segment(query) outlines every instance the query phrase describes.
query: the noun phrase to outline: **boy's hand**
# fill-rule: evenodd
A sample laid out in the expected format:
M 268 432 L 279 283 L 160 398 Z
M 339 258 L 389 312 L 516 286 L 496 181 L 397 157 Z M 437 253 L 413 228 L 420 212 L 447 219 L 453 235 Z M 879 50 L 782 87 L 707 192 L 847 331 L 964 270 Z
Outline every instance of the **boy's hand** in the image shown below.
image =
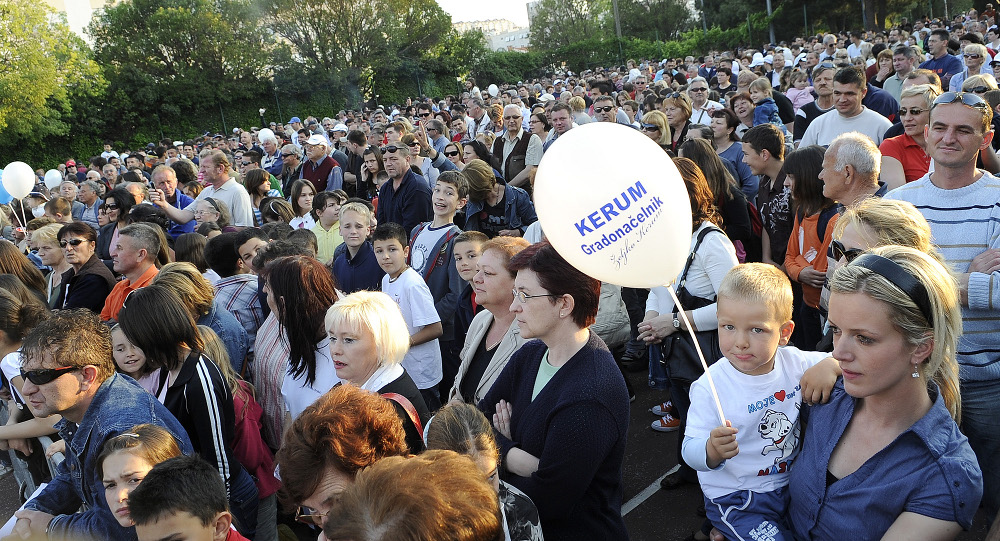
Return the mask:
M 838 378 L 842 373 L 839 363 L 832 357 L 827 357 L 805 371 L 800 381 L 802 401 L 810 405 L 826 403 L 829 399 L 833 388 Z
M 738 429 L 732 427 L 731 421 L 727 420 L 726 425 L 717 427 L 711 431 L 710 436 L 706 445 L 707 457 L 707 465 L 713 469 L 717 467 L 725 460 L 736 456 L 739 452 L 736 436 Z

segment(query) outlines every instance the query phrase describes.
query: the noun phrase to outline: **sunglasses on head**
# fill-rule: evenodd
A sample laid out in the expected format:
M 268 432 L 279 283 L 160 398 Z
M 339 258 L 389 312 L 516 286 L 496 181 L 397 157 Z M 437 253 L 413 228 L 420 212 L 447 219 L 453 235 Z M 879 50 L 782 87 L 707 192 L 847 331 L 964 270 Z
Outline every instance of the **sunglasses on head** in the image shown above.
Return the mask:
M 845 259 L 848 264 L 866 251 L 858 248 L 847 249 L 839 240 L 832 240 L 830 244 L 835 260 Z
M 389 145 L 384 148 L 383 153 L 394 153 L 398 151 L 403 149 L 404 147 L 393 145 Z
M 933 105 L 946 104 L 950 104 L 959 101 L 964 105 L 981 109 L 989 109 L 988 104 L 982 98 L 975 94 L 970 92 L 945 92 L 938 97 L 933 101 Z
M 21 377 L 35 385 L 41 385 L 46 384 L 56 379 L 62 375 L 79 369 L 80 367 L 71 366 L 52 369 L 41 369 L 26 371 L 22 368 L 20 372 Z
M 977 86 L 970 89 L 968 90 L 971 92 L 977 94 L 982 94 L 987 92 L 991 90 L 989 87 L 985 86 Z
M 86 239 L 74 238 L 67 240 L 61 240 L 59 243 L 60 247 L 64 248 L 68 245 L 75 247 L 80 245 L 85 242 L 89 242 Z

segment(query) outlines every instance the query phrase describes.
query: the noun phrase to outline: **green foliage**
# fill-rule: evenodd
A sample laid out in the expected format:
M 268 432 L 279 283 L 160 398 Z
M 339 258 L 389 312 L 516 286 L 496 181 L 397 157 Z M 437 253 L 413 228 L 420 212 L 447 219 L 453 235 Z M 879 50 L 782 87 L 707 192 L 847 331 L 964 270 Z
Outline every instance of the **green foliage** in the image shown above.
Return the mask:
M 596 36 L 615 32 L 611 15 L 611 0 L 539 0 L 532 21 L 531 44 L 534 50 L 548 50 L 570 46 Z

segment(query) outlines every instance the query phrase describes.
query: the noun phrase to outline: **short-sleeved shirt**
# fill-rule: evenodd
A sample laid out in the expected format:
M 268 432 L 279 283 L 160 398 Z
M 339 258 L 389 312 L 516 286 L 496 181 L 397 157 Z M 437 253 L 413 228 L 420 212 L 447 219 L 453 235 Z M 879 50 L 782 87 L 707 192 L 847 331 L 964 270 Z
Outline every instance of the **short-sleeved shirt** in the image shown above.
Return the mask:
M 233 179 L 231 179 L 218 188 L 209 185 L 199 194 L 195 201 L 186 206 L 184 210 L 194 212 L 198 202 L 209 198 L 215 198 L 229 207 L 231 216 L 231 225 L 238 227 L 250 227 L 254 226 L 253 206 L 248 193 L 244 187 Z
M 879 148 L 883 155 L 895 158 L 902 164 L 906 182 L 911 182 L 924 176 L 929 171 L 931 159 L 922 146 L 906 133 L 884 140 Z
M 791 470 L 789 519 L 796 539 L 880 539 L 902 512 L 910 512 L 949 522 L 956 522 L 968 531 L 979 505 L 983 491 L 982 476 L 975 454 L 951 417 L 935 385 L 929 390 L 933 404 L 928 412 L 887 446 L 865 462 L 858 470 L 827 486 L 827 475 L 831 454 L 842 437 L 854 413 L 857 400 L 845 392 L 843 381 L 839 379 L 827 404 L 809 407 L 803 411 L 804 440 L 795 467 Z
M 424 327 L 441 321 L 434 304 L 434 300 L 429 288 L 420 275 L 411 268 L 407 268 L 394 280 L 390 280 L 389 275 L 382 276 L 382 291 L 391 297 L 399 306 L 411 336 Z M 419 389 L 429 389 L 438 384 L 443 376 L 441 354 L 437 338 L 425 343 L 410 347 L 402 362 L 404 368 Z

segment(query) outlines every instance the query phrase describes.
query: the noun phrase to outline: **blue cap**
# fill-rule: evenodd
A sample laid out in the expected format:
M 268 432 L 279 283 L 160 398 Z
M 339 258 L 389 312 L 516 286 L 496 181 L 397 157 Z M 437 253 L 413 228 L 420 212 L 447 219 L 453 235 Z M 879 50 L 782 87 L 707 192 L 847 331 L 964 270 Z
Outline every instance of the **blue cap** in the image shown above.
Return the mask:
M 293 123 L 301 123 L 301 122 L 300 118 L 296 116 L 297 117 L 292 117 L 288 123 L 290 124 Z

